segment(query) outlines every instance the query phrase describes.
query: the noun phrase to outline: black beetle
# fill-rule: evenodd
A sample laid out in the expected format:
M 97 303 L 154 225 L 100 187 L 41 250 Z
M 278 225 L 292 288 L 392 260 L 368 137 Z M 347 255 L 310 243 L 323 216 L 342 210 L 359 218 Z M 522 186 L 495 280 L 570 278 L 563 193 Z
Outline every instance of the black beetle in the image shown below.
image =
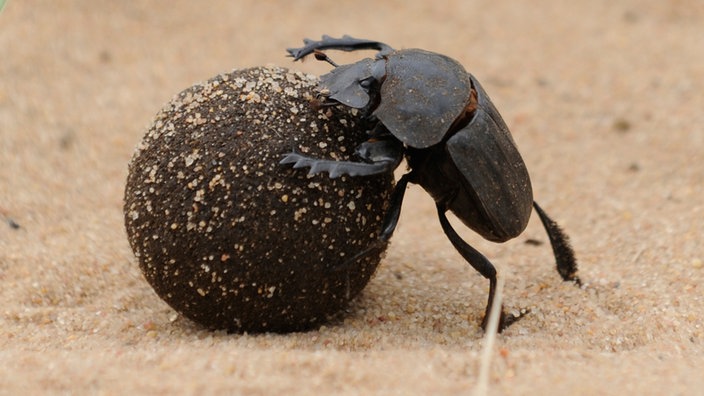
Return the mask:
M 577 274 L 577 263 L 567 235 L 533 200 L 532 187 L 526 166 L 505 123 L 479 82 L 456 61 L 446 56 L 419 49 L 396 50 L 381 42 L 344 36 L 340 39 L 324 36 L 321 41 L 304 40 L 304 47 L 287 49 L 295 61 L 313 53 L 317 59 L 326 61 L 335 67 L 330 73 L 321 76 L 319 86 L 320 106 L 343 105 L 359 109 L 375 126 L 369 133 L 371 138 L 359 146 L 356 152 L 362 162 L 347 162 L 316 159 L 294 152 L 285 155 L 280 164 L 293 164 L 294 168 L 310 167 L 309 174 L 328 172 L 331 179 L 342 175 L 367 176 L 393 171 L 405 156 L 410 171 L 400 178 L 392 195 L 379 238 L 382 243 L 389 240 L 397 224 L 406 188 L 409 182 L 421 185 L 435 200 L 439 219 L 444 232 L 456 249 L 476 270 L 490 281 L 489 297 L 481 327 L 485 329 L 496 289 L 496 270 L 487 258 L 463 240 L 448 222 L 445 212 L 450 210 L 466 225 L 489 241 L 504 242 L 521 234 L 526 228 L 531 211 L 535 208 L 550 239 L 559 274 L 566 280 L 581 284 Z M 370 49 L 378 51 L 374 59 L 367 58 L 349 65 L 336 65 L 324 52 L 325 48 L 347 51 Z M 521 315 L 507 317 L 502 311 L 499 330 L 516 321 Z

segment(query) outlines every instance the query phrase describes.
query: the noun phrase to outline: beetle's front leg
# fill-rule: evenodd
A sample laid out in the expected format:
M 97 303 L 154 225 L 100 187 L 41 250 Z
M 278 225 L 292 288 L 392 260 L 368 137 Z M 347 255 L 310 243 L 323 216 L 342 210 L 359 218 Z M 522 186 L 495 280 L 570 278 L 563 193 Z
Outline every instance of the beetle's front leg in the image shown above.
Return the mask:
M 387 163 L 363 163 L 340 161 L 318 159 L 306 156 L 295 152 L 292 152 L 285 155 L 280 162 L 281 165 L 293 164 L 293 169 L 310 168 L 307 174 L 312 175 L 320 173 L 327 172 L 332 179 L 345 175 L 352 176 L 366 176 L 384 173 L 389 171 L 389 167 Z
M 345 51 L 351 51 L 367 49 L 374 49 L 379 51 L 378 57 L 392 52 L 393 48 L 384 43 L 373 40 L 359 39 L 346 35 L 341 38 L 334 38 L 327 35 L 323 35 L 322 40 L 317 40 L 304 39 L 304 47 L 298 48 L 288 48 L 289 55 L 296 60 L 301 59 L 310 54 L 320 50 L 333 49 Z
M 283 165 L 292 164 L 294 169 L 306 168 L 310 168 L 308 174 L 316 174 L 324 172 L 328 173 L 330 178 L 336 178 L 345 175 L 353 177 L 358 176 L 370 176 L 379 174 L 392 172 L 398 165 L 402 158 L 402 147 L 400 142 L 388 139 L 383 140 L 372 140 L 364 142 L 357 148 L 356 153 L 364 162 L 339 161 L 318 159 L 306 156 L 296 152 L 287 153 L 279 163 Z

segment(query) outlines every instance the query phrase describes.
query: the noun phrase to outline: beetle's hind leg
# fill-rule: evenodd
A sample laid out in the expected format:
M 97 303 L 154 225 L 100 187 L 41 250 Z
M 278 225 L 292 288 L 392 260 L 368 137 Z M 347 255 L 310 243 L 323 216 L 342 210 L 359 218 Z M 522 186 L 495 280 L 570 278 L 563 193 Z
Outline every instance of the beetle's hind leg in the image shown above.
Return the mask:
M 445 214 L 446 210 L 441 203 L 437 203 L 438 216 L 444 232 L 455 248 L 469 264 L 483 276 L 489 280 L 490 286 L 488 300 L 483 319 L 481 325 L 482 329 L 486 330 L 489 315 L 493 305 L 496 291 L 497 281 L 497 276 L 496 269 L 486 257 L 463 240 L 452 227 Z M 527 312 L 516 315 L 507 315 L 501 306 L 498 331 L 500 332 L 524 316 Z
M 368 49 L 379 50 L 377 57 L 381 57 L 392 52 L 393 48 L 386 44 L 375 40 L 359 39 L 346 35 L 341 38 L 333 38 L 324 34 L 322 39 L 317 41 L 308 39 L 304 39 L 304 46 L 299 48 L 288 48 L 287 50 L 290 56 L 297 60 L 301 59 L 314 52 L 328 49 L 332 49 L 346 51 L 352 51 Z
M 548 235 L 556 261 L 557 271 L 565 281 L 573 281 L 578 286 L 583 285 L 580 279 L 577 275 L 578 268 L 574 252 L 569 241 L 569 237 L 564 232 L 558 224 L 550 218 L 536 202 L 533 202 L 533 205 L 540 218 L 543 225 Z

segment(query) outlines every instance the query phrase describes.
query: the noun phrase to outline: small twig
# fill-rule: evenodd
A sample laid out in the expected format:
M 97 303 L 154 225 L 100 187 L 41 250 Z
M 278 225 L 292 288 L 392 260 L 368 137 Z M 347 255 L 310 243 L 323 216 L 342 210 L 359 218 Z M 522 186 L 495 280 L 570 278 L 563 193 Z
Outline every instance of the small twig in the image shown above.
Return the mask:
M 474 391 L 474 396 L 486 396 L 488 393 L 490 368 L 493 349 L 498 331 L 499 320 L 502 309 L 502 294 L 504 282 L 502 278 L 498 278 L 494 301 L 489 316 L 487 325 L 485 331 L 484 343 L 482 351 L 478 381 Z
M 646 249 L 646 246 L 641 246 L 637 252 L 635 254 L 631 262 L 631 264 L 635 264 Z

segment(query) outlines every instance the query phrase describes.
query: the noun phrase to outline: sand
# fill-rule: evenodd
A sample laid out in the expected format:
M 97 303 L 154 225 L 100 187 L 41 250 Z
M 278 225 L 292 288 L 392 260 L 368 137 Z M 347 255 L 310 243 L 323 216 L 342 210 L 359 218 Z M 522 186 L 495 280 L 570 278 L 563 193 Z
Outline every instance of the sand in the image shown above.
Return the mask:
M 534 215 L 525 233 L 504 245 L 487 242 L 452 219 L 464 238 L 490 258 L 505 281 L 504 298 L 507 310 L 531 309 L 531 313 L 496 338 L 490 366 L 488 394 L 698 394 L 704 389 L 704 249 L 702 245 L 704 210 L 704 51 L 704 7 L 699 1 L 544 1 L 522 5 L 487 1 L 447 2 L 351 2 L 171 1 L 168 6 L 146 1 L 115 2 L 10 0 L 0 15 L 0 340 L 0 393 L 5 394 L 450 394 L 471 393 L 477 384 L 484 333 L 478 328 L 489 284 L 463 261 L 443 235 L 431 200 L 417 185 L 409 189 L 397 231 L 377 273 L 343 319 L 315 331 L 284 335 L 233 335 L 205 330 L 173 312 L 150 288 L 139 271 L 125 235 L 122 209 L 127 163 L 155 114 L 171 97 L 188 86 L 234 68 L 275 64 L 319 74 L 330 66 L 312 61 L 292 65 L 283 48 L 301 45 L 301 38 L 348 34 L 382 40 L 398 48 L 420 47 L 453 56 L 480 80 L 509 125 L 531 173 L 535 198 L 570 234 L 580 263 L 581 289 L 560 281 L 539 219 Z M 362 54 L 333 54 L 343 64 Z

